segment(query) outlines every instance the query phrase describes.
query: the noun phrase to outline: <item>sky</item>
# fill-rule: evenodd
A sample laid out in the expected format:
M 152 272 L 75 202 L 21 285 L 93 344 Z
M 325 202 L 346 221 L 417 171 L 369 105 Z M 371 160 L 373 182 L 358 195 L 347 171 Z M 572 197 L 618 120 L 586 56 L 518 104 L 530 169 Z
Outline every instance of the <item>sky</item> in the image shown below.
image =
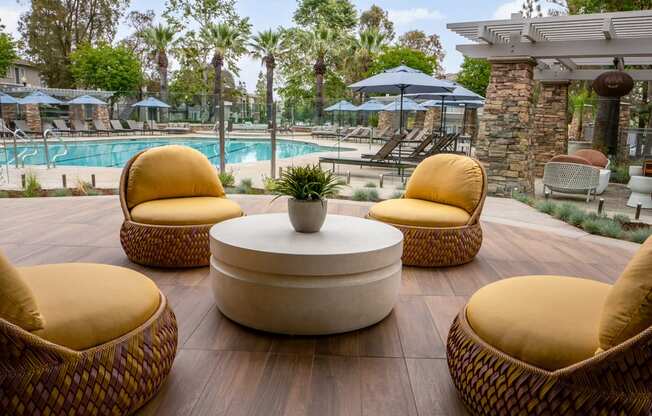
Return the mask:
M 446 55 L 443 63 L 445 72 L 449 73 L 458 71 L 464 57 L 454 48 L 458 44 L 469 42 L 446 29 L 446 23 L 470 21 L 509 18 L 511 13 L 519 11 L 523 0 L 352 0 L 359 12 L 366 10 L 374 4 L 378 5 L 389 12 L 389 17 L 393 21 L 398 35 L 410 30 L 420 29 L 429 34 L 435 33 L 440 36 Z M 293 25 L 292 15 L 296 7 L 296 0 L 238 0 L 237 8 L 240 15 L 249 17 L 253 27 L 253 32 L 280 26 L 289 27 Z M 29 2 L 25 0 L 0 0 L 0 19 L 10 33 L 17 37 L 17 20 L 21 13 L 29 8 Z M 262 67 L 260 61 L 245 56 L 240 63 L 240 79 L 245 82 L 249 91 L 254 91 L 258 75 Z M 165 0 L 131 0 L 130 10 L 139 10 L 154 9 L 159 16 L 165 6 Z M 119 27 L 117 38 L 119 39 L 129 34 L 129 28 L 123 24 Z

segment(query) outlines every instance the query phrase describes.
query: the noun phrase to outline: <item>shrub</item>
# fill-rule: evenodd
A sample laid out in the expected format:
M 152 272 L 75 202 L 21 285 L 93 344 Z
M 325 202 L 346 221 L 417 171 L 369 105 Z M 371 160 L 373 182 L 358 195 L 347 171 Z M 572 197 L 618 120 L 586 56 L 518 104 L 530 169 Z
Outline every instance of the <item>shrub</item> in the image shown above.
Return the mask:
M 81 195 L 89 195 L 90 190 L 93 190 L 92 184 L 83 180 L 79 178 L 77 178 L 76 183 L 76 188 L 77 192 Z
M 354 201 L 379 201 L 379 196 L 378 191 L 375 189 L 356 189 L 351 196 Z
M 264 189 L 268 192 L 273 193 L 276 188 L 276 180 L 268 176 L 263 176 L 262 180 L 263 182 Z
M 587 220 L 587 214 L 586 212 L 579 209 L 575 212 L 571 213 L 571 214 L 568 219 L 568 222 L 572 225 L 579 227 Z
M 564 203 L 556 207 L 554 214 L 555 217 L 565 222 L 568 222 L 571 216 L 581 210 L 574 205 L 569 203 Z
M 629 169 L 629 165 L 617 165 L 611 167 L 612 173 L 611 172 L 610 182 L 617 183 L 626 184 L 630 181 Z
M 629 216 L 622 214 L 617 214 L 613 216 L 613 220 L 621 224 L 626 224 L 631 222 L 631 220 Z
M 36 175 L 33 171 L 26 171 L 25 176 L 25 188 L 23 194 L 26 197 L 35 197 L 40 195 L 41 186 Z
M 63 197 L 72 196 L 72 191 L 69 189 L 57 189 L 53 191 L 52 196 L 57 197 Z
M 534 201 L 529 195 L 521 193 L 515 192 L 512 196 L 514 199 L 522 203 L 532 206 L 534 202 Z
M 235 184 L 235 175 L 231 172 L 229 171 L 219 172 L 218 176 L 224 188 L 225 187 L 233 187 Z
M 641 244 L 645 242 L 652 234 L 652 227 L 647 228 L 641 228 L 627 232 L 624 236 L 630 241 L 635 242 Z
M 246 194 L 250 194 L 254 193 L 254 191 L 252 179 L 248 178 L 246 178 L 241 180 L 239 185 L 237 186 L 236 191 L 237 193 Z
M 390 199 L 401 199 L 403 197 L 404 193 L 403 191 L 397 190 L 390 196 Z
M 364 186 L 366 188 L 375 188 L 378 186 L 375 183 L 370 181 L 371 182 L 367 182 Z
M 615 238 L 619 238 L 623 235 L 623 230 L 621 224 L 617 222 L 607 218 L 602 218 L 592 219 L 588 218 L 581 225 L 584 230 L 589 233 L 609 237 Z
M 9 198 L 10 196 L 8 192 L 6 191 L 4 191 L 0 190 L 0 198 Z
M 547 214 L 552 215 L 554 214 L 556 209 L 556 205 L 554 202 L 548 201 L 541 201 L 537 203 L 536 204 L 536 209 L 542 212 Z
M 86 194 L 88 196 L 95 196 L 102 195 L 102 192 L 96 189 L 91 188 L 91 189 L 88 190 Z

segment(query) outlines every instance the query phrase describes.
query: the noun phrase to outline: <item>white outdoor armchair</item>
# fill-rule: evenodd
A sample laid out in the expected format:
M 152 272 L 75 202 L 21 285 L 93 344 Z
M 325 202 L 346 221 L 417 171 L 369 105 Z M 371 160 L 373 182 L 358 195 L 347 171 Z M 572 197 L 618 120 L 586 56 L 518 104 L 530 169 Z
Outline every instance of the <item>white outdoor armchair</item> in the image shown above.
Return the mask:
M 588 203 L 592 197 L 595 198 L 596 192 L 599 185 L 600 173 L 600 169 L 592 166 L 574 163 L 558 162 L 549 162 L 545 165 L 543 181 L 544 185 L 544 190 L 549 189 L 551 193 L 556 192 L 568 194 L 585 194 Z

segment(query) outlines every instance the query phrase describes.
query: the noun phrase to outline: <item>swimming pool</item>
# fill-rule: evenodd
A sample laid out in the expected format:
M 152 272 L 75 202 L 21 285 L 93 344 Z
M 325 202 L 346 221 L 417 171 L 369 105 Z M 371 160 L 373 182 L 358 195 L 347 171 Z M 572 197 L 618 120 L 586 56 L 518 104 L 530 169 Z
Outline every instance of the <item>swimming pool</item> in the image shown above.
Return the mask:
M 68 154 L 57 158 L 56 164 L 63 166 L 122 167 L 134 155 L 144 149 L 172 144 L 178 144 L 192 147 L 202 152 L 214 164 L 219 164 L 219 145 L 216 138 L 202 138 L 181 140 L 176 139 L 152 138 L 147 139 L 71 142 L 67 143 Z M 271 145 L 269 139 L 227 139 L 225 144 L 226 150 L 226 162 L 230 164 L 271 160 Z M 313 153 L 334 151 L 338 148 L 321 146 L 316 144 L 304 142 L 279 139 L 277 143 L 277 159 L 283 159 L 296 157 Z M 37 148 L 37 154 L 25 158 L 25 165 L 45 165 L 45 153 L 42 143 Z M 53 143 L 48 145 L 50 161 L 56 155 L 64 151 L 63 144 Z M 8 160 L 13 161 L 13 147 L 8 143 Z M 27 147 L 19 145 L 18 154 Z M 0 160 L 4 161 L 4 153 L 0 153 Z M 26 149 L 33 150 L 32 146 Z

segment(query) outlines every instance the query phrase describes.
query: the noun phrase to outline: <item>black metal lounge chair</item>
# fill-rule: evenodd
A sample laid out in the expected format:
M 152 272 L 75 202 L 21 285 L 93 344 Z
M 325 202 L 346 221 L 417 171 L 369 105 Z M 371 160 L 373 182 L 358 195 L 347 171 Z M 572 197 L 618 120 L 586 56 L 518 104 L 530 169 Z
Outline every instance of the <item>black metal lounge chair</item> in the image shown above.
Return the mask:
M 14 120 L 15 130 L 20 130 L 24 133 L 29 134 L 38 134 L 39 132 L 34 131 L 30 129 L 29 128 L 24 120 Z
M 132 133 L 132 131 L 133 130 L 124 128 L 124 127 L 120 121 L 121 120 L 110 120 L 110 125 L 113 130 L 115 132 L 127 134 Z
M 93 126 L 96 132 L 100 133 L 104 133 L 108 135 L 112 133 L 114 131 L 109 128 L 109 127 L 105 125 L 103 121 L 95 119 L 93 121 Z
M 146 130 L 145 131 L 144 123 L 133 120 L 126 120 L 129 129 L 135 132 L 142 133 L 144 134 Z
M 65 120 L 59 119 L 55 119 L 57 120 L 53 120 L 54 128 L 57 132 L 64 134 L 71 134 L 71 130 L 66 123 Z M 44 131 L 46 130 L 44 126 Z

